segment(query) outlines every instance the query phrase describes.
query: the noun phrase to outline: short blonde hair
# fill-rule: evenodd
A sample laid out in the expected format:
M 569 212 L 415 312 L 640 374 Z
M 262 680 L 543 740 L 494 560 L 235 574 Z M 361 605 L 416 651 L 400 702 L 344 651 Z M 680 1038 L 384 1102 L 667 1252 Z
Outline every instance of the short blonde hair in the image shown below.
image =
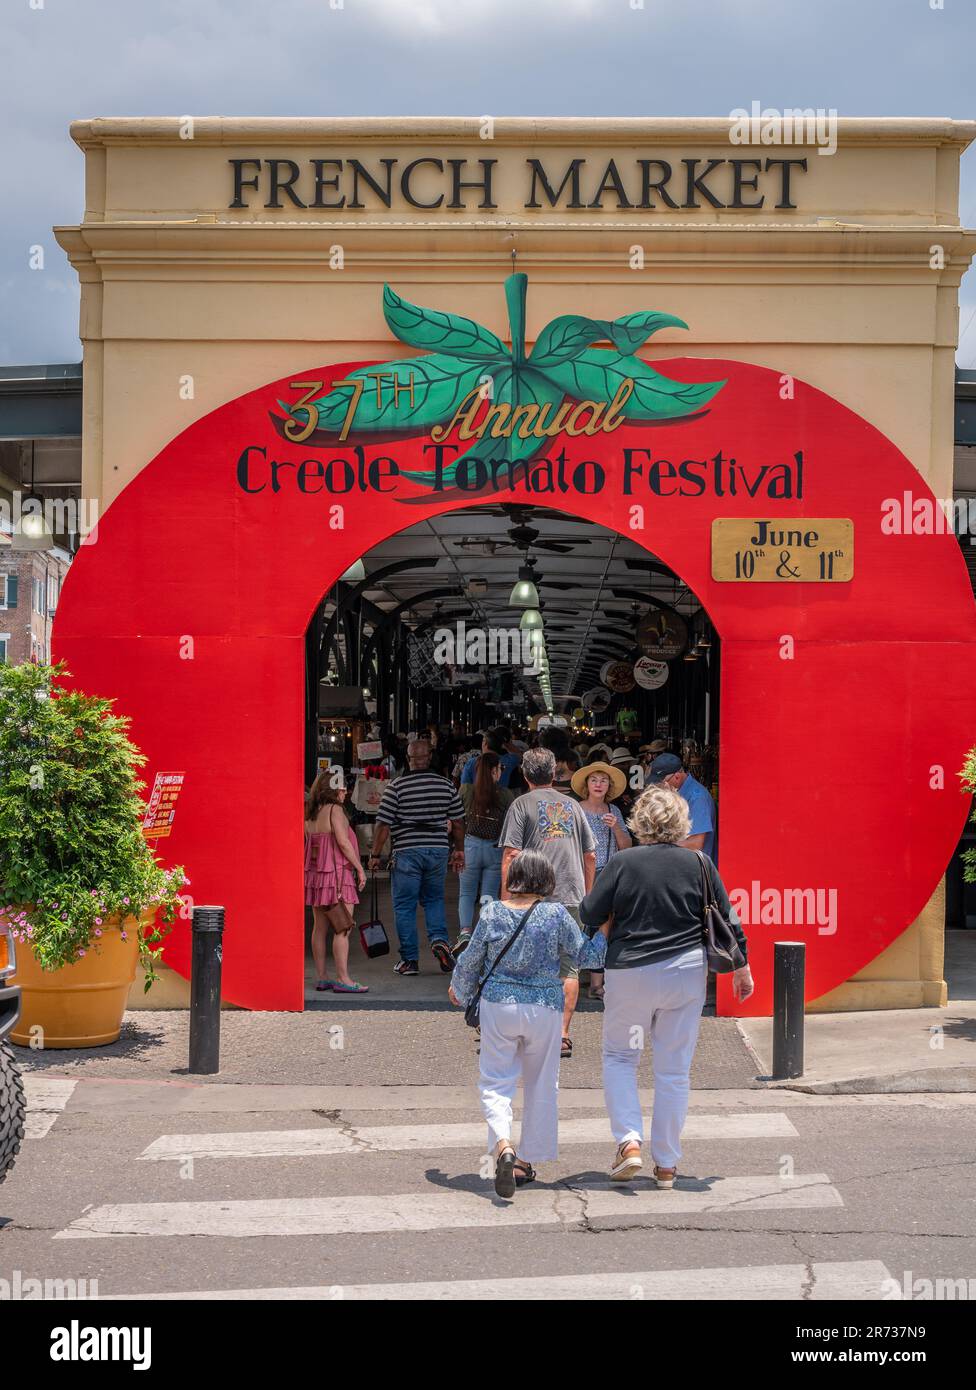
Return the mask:
M 676 792 L 664 784 L 653 786 L 642 793 L 633 808 L 628 825 L 641 843 L 677 843 L 689 836 L 691 825 L 687 802 Z

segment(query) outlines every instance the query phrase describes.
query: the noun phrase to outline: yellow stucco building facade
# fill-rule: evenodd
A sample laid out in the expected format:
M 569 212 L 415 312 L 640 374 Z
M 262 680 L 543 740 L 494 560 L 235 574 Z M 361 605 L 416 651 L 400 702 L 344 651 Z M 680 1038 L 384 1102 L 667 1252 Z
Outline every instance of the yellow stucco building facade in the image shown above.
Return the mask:
M 235 396 L 317 362 L 389 358 L 392 348 L 380 305 L 385 281 L 412 302 L 461 311 L 502 333 L 498 283 L 515 266 L 533 282 L 527 337 L 567 308 L 605 320 L 633 309 L 635 283 L 654 290 L 650 301 L 686 320 L 690 331 L 659 333 L 646 354 L 735 358 L 791 374 L 835 397 L 879 428 L 911 459 L 939 499 L 952 496 L 952 410 L 959 285 L 976 245 L 958 217 L 959 157 L 976 135 L 976 124 L 932 119 L 841 120 L 834 153 L 812 144 L 740 143 L 727 119 L 288 119 L 186 118 L 80 120 L 70 130 L 87 163 L 84 217 L 56 234 L 81 280 L 84 383 L 83 493 L 105 507 L 175 434 Z M 855 977 L 812 1004 L 817 1009 L 894 1008 L 944 1004 L 942 890 L 913 925 Z

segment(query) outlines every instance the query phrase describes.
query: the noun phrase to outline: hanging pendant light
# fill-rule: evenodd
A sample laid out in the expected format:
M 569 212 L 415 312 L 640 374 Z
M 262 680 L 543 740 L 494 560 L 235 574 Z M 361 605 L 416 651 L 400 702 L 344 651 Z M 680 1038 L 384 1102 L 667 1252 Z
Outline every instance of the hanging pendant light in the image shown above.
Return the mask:
M 358 558 L 340 577 L 341 580 L 351 584 L 360 582 L 366 578 L 366 573 L 364 564 L 362 558 Z
M 535 608 L 527 608 L 523 613 L 519 625 L 521 630 L 526 630 L 541 629 L 543 626 L 543 620 L 541 612 Z
M 530 565 L 526 564 L 519 567 L 518 574 L 518 579 L 512 590 L 509 601 L 511 607 L 538 609 L 539 601 L 539 595 L 534 580 L 534 573 Z

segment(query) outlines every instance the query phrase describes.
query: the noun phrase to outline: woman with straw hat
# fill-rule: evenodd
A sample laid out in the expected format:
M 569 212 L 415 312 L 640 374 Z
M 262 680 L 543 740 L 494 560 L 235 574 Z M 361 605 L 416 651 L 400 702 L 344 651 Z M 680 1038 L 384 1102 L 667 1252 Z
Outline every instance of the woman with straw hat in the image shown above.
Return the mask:
M 572 790 L 580 800 L 580 807 L 586 818 L 596 842 L 596 858 L 595 867 L 597 876 L 618 850 L 629 848 L 632 842 L 619 806 L 613 804 L 627 789 L 626 776 L 621 769 L 603 761 L 598 761 L 579 768 L 571 779 Z M 592 971 L 590 977 L 589 998 L 600 999 L 604 998 L 604 977 L 602 971 Z

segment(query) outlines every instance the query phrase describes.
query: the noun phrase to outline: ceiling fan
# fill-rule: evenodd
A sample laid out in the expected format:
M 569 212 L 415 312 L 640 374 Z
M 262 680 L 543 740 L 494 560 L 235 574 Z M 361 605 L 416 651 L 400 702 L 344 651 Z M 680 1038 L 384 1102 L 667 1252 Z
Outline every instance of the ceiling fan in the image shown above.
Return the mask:
M 499 513 L 492 512 L 493 515 L 502 515 L 512 520 L 513 524 L 508 531 L 508 540 L 496 540 L 490 537 L 476 536 L 466 536 L 452 542 L 455 547 L 469 552 L 492 555 L 499 549 L 518 549 L 527 552 L 532 549 L 561 554 L 571 553 L 579 545 L 591 543 L 584 537 L 574 542 L 541 540 L 541 531 L 530 524 L 532 510 L 505 503 Z M 551 513 L 553 517 L 563 520 L 559 513 Z

